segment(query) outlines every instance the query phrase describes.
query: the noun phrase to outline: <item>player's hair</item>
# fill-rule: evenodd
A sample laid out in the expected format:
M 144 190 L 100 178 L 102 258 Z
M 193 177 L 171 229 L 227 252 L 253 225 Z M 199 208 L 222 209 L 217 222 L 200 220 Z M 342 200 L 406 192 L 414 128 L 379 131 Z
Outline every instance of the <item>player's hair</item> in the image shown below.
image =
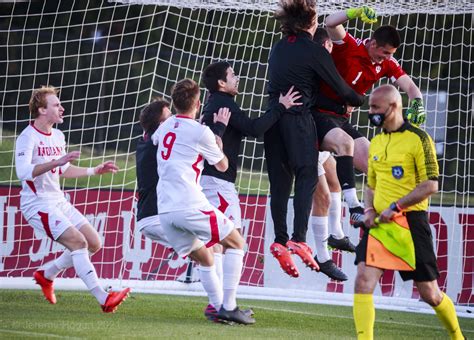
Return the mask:
M 329 34 L 328 33 L 326 29 L 322 28 L 317 28 L 317 29 L 313 37 L 313 41 L 322 46 L 326 41 L 330 40 Z
M 33 90 L 33 92 L 29 102 L 29 109 L 31 117 L 35 120 L 39 115 L 39 108 L 46 108 L 47 104 L 46 96 L 51 95 L 57 95 L 59 92 L 59 90 L 52 86 L 42 86 L 41 88 Z
M 164 108 L 170 108 L 170 103 L 162 98 L 158 98 L 149 104 L 140 112 L 139 121 L 141 126 L 146 134 L 151 134 L 156 131 L 161 122 L 161 120 Z
M 279 21 L 281 31 L 285 34 L 296 34 L 299 32 L 309 29 L 317 19 L 316 0 L 279 0 L 278 7 L 274 15 L 275 19 Z
M 227 69 L 231 67 L 230 63 L 224 61 L 220 61 L 211 64 L 206 67 L 203 72 L 202 77 L 202 81 L 205 87 L 212 93 L 217 92 L 219 89 L 218 80 L 226 81 Z
M 171 95 L 172 99 L 173 105 L 179 113 L 183 113 L 188 112 L 196 102 L 199 96 L 200 92 L 199 86 L 194 80 L 186 78 L 178 82 L 173 86 Z
M 385 26 L 381 26 L 375 30 L 375 31 L 372 37 L 376 42 L 378 46 L 384 46 L 389 45 L 395 48 L 399 47 L 401 43 L 401 39 L 399 34 L 396 28 L 392 26 L 386 25 Z

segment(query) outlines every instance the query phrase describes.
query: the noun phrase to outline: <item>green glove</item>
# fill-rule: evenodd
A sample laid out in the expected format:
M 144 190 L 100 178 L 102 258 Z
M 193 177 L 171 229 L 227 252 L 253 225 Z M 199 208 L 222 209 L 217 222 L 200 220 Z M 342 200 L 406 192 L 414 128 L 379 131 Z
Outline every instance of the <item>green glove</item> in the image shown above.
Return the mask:
M 361 20 L 365 23 L 372 24 L 377 22 L 377 18 L 376 17 L 377 15 L 375 9 L 372 8 L 367 6 L 361 6 L 363 7 L 355 8 L 350 8 L 346 10 L 346 14 L 349 20 L 350 19 L 361 18 Z
M 426 113 L 424 109 L 423 102 L 421 98 L 414 98 L 410 103 L 410 105 L 406 113 L 406 118 L 414 125 L 418 126 L 422 124 L 426 121 Z

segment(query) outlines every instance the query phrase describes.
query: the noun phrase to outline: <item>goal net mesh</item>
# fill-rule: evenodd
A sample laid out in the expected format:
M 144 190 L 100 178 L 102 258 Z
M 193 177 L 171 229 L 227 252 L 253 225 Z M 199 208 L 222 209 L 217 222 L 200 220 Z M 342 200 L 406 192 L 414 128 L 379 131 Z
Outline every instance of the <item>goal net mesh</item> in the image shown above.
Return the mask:
M 0 229 L 0 277 L 30 278 L 35 269 L 62 253 L 62 247 L 34 231 L 21 216 L 19 205 L 20 184 L 15 173 L 13 152 L 15 139 L 30 121 L 28 102 L 33 89 L 45 85 L 58 86 L 66 118 L 60 128 L 65 134 L 70 150 L 81 150 L 80 166 L 93 166 L 109 159 L 121 166 L 118 174 L 61 181 L 69 198 L 87 217 L 99 232 L 103 242 L 103 249 L 92 257 L 100 278 L 121 280 L 121 284 L 143 289 L 194 289 L 192 282 L 198 280 L 193 264 L 135 232 L 135 145 L 142 132 L 138 123 L 139 111 L 155 97 L 169 98 L 171 85 L 187 76 L 199 82 L 203 68 L 211 62 L 228 60 L 240 77 L 239 94 L 235 100 L 250 117 L 259 117 L 266 109 L 266 83 L 269 55 L 273 43 L 280 38 L 279 26 L 272 16 L 277 4 L 273 1 L 231 0 L 185 1 L 120 1 L 114 2 L 61 0 L 36 2 L 0 2 L 0 202 L 3 223 Z M 345 26 L 354 37 L 367 38 L 379 24 L 389 24 L 398 28 L 403 42 L 395 57 L 422 91 L 428 119 L 424 127 L 435 141 L 440 165 L 440 192 L 431 199 L 430 219 L 441 275 L 439 285 L 459 305 L 472 305 L 474 247 L 473 170 L 472 127 L 473 119 L 473 23 L 474 3 L 470 1 L 401 1 L 320 1 L 318 5 L 319 21 L 322 26 L 325 15 L 338 10 L 370 3 L 380 15 L 378 24 L 371 26 L 354 19 Z M 320 274 L 302 268 L 300 279 L 291 279 L 283 273 L 267 249 L 273 240 L 272 222 L 268 212 L 269 194 L 262 139 L 247 138 L 242 143 L 237 186 L 241 200 L 244 234 L 247 244 L 241 287 L 256 287 L 257 294 L 274 289 L 274 294 L 289 297 L 299 292 L 332 296 L 351 294 L 355 275 L 354 255 L 333 251 L 333 260 L 351 277 L 347 283 L 337 283 Z M 378 296 L 417 300 L 419 295 L 411 282 L 403 283 L 395 273 L 386 272 L 377 291 Z M 368 109 L 367 104 L 352 114 L 352 123 L 370 139 L 375 135 L 367 120 Z M 358 243 L 359 231 L 352 229 L 344 215 L 344 229 L 354 243 Z M 365 184 L 364 175 L 357 173 L 358 195 Z M 76 273 L 71 269 L 61 274 L 61 278 L 74 278 Z M 310 231 L 308 237 L 310 246 L 313 238 Z

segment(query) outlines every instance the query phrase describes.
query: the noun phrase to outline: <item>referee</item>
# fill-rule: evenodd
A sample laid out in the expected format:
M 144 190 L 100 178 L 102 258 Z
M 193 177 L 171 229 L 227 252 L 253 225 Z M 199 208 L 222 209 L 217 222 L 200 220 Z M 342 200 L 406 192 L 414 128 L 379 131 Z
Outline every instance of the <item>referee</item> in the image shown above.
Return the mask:
M 423 300 L 433 307 L 438 317 L 447 330 L 452 339 L 463 339 L 453 303 L 449 297 L 440 291 L 437 281 L 439 275 L 427 213 L 428 198 L 438 190 L 438 166 L 433 142 L 427 133 L 404 120 L 402 112 L 402 99 L 397 89 L 391 85 L 383 85 L 373 91 L 369 100 L 369 120 L 373 125 L 383 127 L 383 131 L 372 139 L 369 150 L 368 177 L 366 192 L 366 205 L 364 221 L 368 228 L 377 228 L 375 221 L 377 214 L 381 223 L 388 223 L 394 218 L 396 213 L 403 213 L 407 221 L 414 247 L 415 269 L 410 271 L 398 270 L 404 282 L 413 279 Z M 372 252 L 367 256 L 369 233 L 367 229 L 356 251 L 357 274 L 356 279 L 353 312 L 358 339 L 373 339 L 375 312 L 373 301 L 373 292 L 377 283 L 384 271 L 376 266 L 367 264 L 379 255 Z M 393 229 L 390 235 L 395 235 L 397 231 Z M 395 224 L 388 227 L 398 228 Z M 379 257 L 388 258 L 387 254 Z
M 270 205 L 275 231 L 275 242 L 271 246 L 271 252 L 286 273 L 297 278 L 299 274 L 288 249 L 302 258 L 303 262 L 317 271 L 318 267 L 313 258 L 311 249 L 306 245 L 306 235 L 313 194 L 317 182 L 318 146 L 316 128 L 310 110 L 319 91 L 320 82 L 324 81 L 350 106 L 360 106 L 363 102 L 363 97 L 350 88 L 340 76 L 327 50 L 312 41 L 317 25 L 316 0 L 281 0 L 274 17 L 280 22 L 283 37 L 273 47 L 269 58 L 268 81 L 268 111 L 277 105 L 280 93 L 287 93 L 293 84 L 300 95 L 303 105 L 293 107 L 284 113 L 278 123 L 265 133 L 264 144 L 270 186 L 271 200 Z M 287 232 L 287 204 L 295 180 L 294 195 L 294 231 L 290 241 Z

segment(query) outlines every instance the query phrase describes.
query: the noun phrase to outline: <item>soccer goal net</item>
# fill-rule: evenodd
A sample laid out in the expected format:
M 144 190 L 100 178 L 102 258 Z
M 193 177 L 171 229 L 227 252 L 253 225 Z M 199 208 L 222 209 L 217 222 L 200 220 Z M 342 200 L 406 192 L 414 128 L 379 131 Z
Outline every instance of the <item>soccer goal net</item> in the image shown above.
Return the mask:
M 240 76 L 240 93 L 235 99 L 250 117 L 257 117 L 265 111 L 268 59 L 272 45 L 280 36 L 278 24 L 273 18 L 276 1 L 233 0 L 91 1 L 66 0 L 48 1 L 0 1 L 0 211 L 3 223 L 0 227 L 0 287 L 33 287 L 31 276 L 36 269 L 62 252 L 62 247 L 34 231 L 21 216 L 19 205 L 20 184 L 15 173 L 13 152 L 15 139 L 30 121 L 28 103 L 32 90 L 46 84 L 60 88 L 60 98 L 65 110 L 65 122 L 58 127 L 65 133 L 70 150 L 81 150 L 80 166 L 92 166 L 111 159 L 121 167 L 117 174 L 61 182 L 68 197 L 98 231 L 103 241 L 103 248 L 91 258 L 104 284 L 130 286 L 138 291 L 177 292 L 183 294 L 203 294 L 193 264 L 135 232 L 136 179 L 135 174 L 135 145 L 142 132 L 138 123 L 139 111 L 155 97 L 169 98 L 171 85 L 186 76 L 199 82 L 204 67 L 213 61 L 228 60 Z M 474 252 L 473 107 L 473 23 L 474 3 L 468 0 L 442 1 L 339 1 L 327 0 L 318 2 L 319 23 L 327 14 L 346 8 L 370 3 L 380 15 L 377 25 L 368 25 L 356 20 L 347 22 L 347 30 L 357 38 L 368 38 L 378 25 L 389 24 L 398 27 L 403 43 L 394 56 L 422 91 L 428 118 L 424 128 L 435 140 L 440 166 L 440 192 L 430 200 L 430 221 L 441 274 L 439 285 L 464 313 L 474 304 L 473 285 Z M 244 235 L 247 243 L 240 295 L 260 298 L 350 304 L 355 274 L 354 255 L 333 250 L 333 259 L 351 279 L 340 284 L 330 280 L 323 274 L 309 271 L 299 262 L 301 275 L 296 280 L 285 275 L 269 252 L 269 246 L 273 241 L 273 226 L 269 210 L 269 194 L 262 139 L 247 138 L 242 144 L 237 185 L 241 200 Z M 411 282 L 404 283 L 394 272 L 386 272 L 377 289 L 376 303 L 387 308 L 410 307 L 420 310 L 419 295 Z M 364 106 L 352 114 L 352 123 L 370 139 L 375 131 L 367 123 L 368 107 Z M 61 274 L 56 287 L 82 288 L 71 268 Z M 350 227 L 346 213 L 341 223 L 354 244 L 358 242 L 360 231 Z M 360 198 L 365 183 L 363 174 L 357 174 Z M 313 238 L 309 229 L 308 241 L 311 247 Z M 293 217 L 291 203 L 289 221 Z

